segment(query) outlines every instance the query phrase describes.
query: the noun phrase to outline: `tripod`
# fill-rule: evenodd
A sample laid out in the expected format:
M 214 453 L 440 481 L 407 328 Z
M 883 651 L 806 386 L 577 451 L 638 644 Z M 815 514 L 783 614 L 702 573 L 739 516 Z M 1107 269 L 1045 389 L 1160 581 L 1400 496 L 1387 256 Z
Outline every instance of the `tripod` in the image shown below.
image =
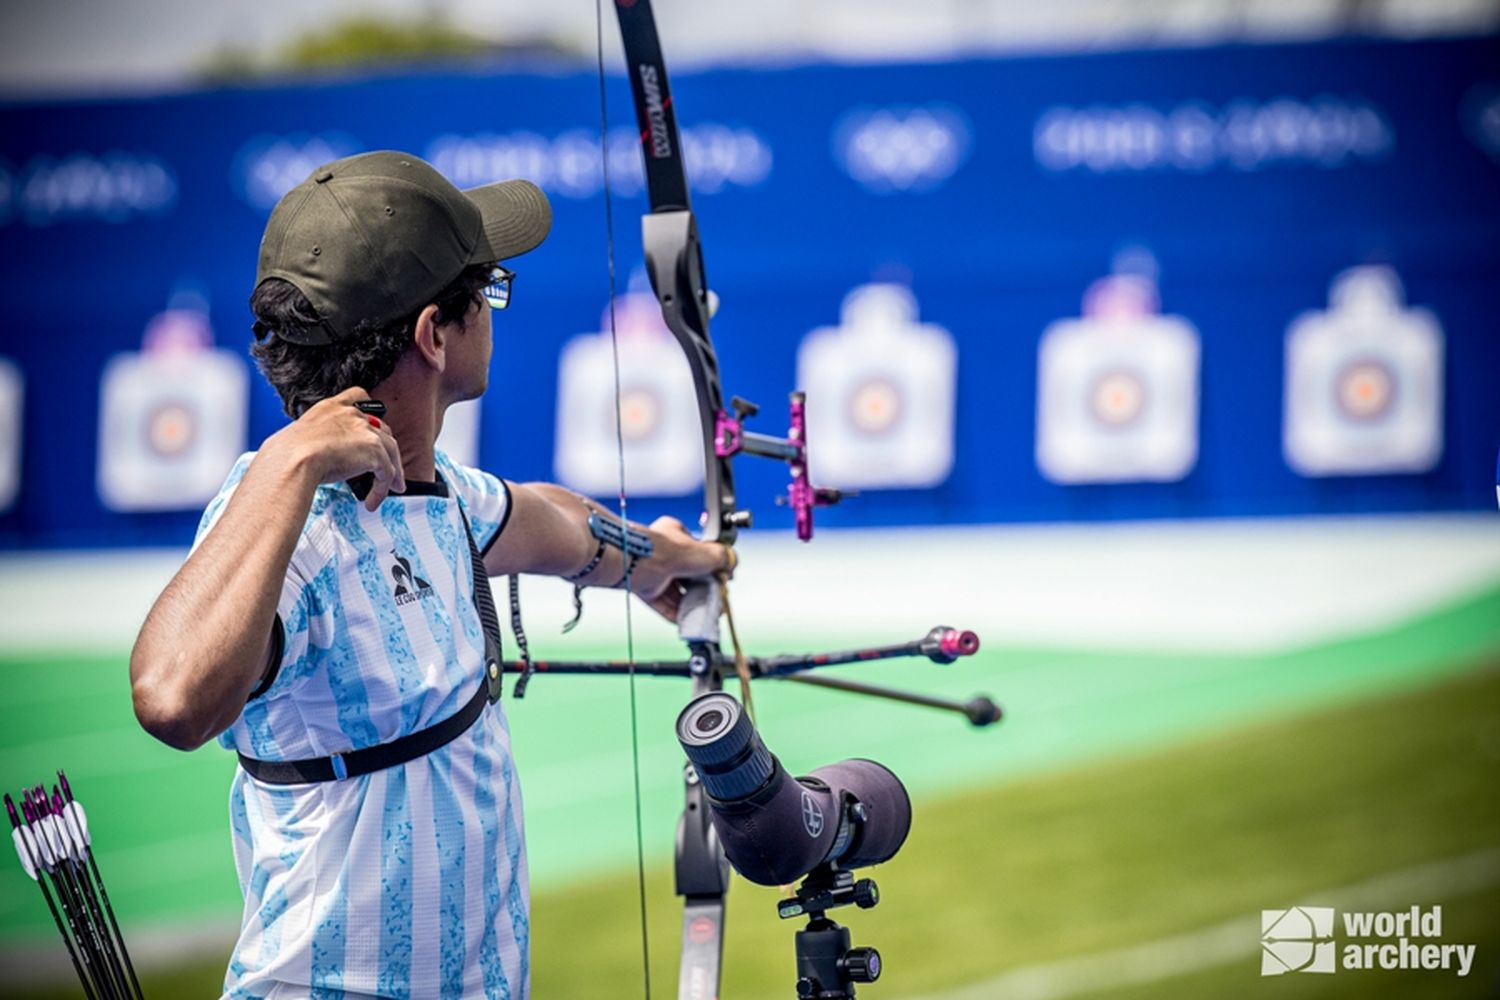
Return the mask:
M 778 915 L 784 920 L 806 915 L 809 923 L 795 935 L 798 978 L 795 991 L 801 1000 L 854 1000 L 856 983 L 871 983 L 879 978 L 882 966 L 879 952 L 869 947 L 850 947 L 850 931 L 826 916 L 826 911 L 851 904 L 866 910 L 879 902 L 878 885 L 870 878 L 855 880 L 852 872 L 822 864 L 808 875 L 792 898 L 778 903 Z

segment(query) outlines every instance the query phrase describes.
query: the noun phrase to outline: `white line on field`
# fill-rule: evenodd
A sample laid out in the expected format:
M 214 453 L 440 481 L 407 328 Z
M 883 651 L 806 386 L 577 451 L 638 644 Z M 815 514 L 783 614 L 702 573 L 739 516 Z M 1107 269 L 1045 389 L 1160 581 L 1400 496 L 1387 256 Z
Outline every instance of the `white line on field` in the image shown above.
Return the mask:
M 1194 932 L 1127 947 L 1018 968 L 995 977 L 946 992 L 923 995 L 909 1000 L 1056 1000 L 1172 978 L 1248 958 L 1258 952 L 1260 945 L 1259 913 L 1247 913 L 1242 917 Z M 1366 881 L 1293 899 L 1267 899 L 1265 906 L 1314 905 L 1357 910 L 1377 909 L 1383 906 L 1438 903 L 1500 884 L 1500 849 L 1492 849 L 1381 875 Z
M 1500 533 L 1489 513 L 835 530 L 820 531 L 816 560 L 786 531 L 744 538 L 735 602 L 747 633 L 772 622 L 778 635 L 819 641 L 834 623 L 878 622 L 893 636 L 920 634 L 938 620 L 975 629 L 992 645 L 1237 652 L 1277 651 L 1383 628 L 1500 583 Z M 0 634 L 11 657 L 29 650 L 98 649 L 124 656 L 153 600 L 179 566 L 183 551 L 0 555 Z M 623 603 L 596 595 L 579 629 L 560 648 L 616 643 L 623 625 Z M 531 622 L 561 622 L 571 614 L 571 589 L 561 580 L 527 578 L 527 610 Z M 677 648 L 670 625 L 643 614 L 636 623 L 636 638 Z M 890 567 L 900 566 L 906 599 L 892 598 Z M 538 647 L 541 658 L 562 657 Z

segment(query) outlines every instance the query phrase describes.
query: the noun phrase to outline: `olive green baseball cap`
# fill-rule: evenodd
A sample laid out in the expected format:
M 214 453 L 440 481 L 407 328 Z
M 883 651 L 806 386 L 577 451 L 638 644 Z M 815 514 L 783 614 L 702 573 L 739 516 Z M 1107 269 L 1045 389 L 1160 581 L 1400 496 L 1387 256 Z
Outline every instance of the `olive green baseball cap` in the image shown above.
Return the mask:
M 323 345 L 347 340 L 360 322 L 390 323 L 418 312 L 459 276 L 468 265 L 499 262 L 539 246 L 551 227 L 551 209 L 544 192 L 527 180 L 510 180 L 461 191 L 419 157 L 396 151 L 376 151 L 345 158 L 321 166 L 280 200 L 270 216 L 260 247 L 256 287 L 269 278 L 282 278 L 296 287 L 316 309 L 323 323 L 295 338 L 298 344 Z

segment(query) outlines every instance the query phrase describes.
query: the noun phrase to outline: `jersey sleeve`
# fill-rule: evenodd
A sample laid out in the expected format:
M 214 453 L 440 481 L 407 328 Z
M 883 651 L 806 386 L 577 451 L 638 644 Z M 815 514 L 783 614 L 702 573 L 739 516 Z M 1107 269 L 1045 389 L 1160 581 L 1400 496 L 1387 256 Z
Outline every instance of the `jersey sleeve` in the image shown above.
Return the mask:
M 198 525 L 192 546 L 194 552 L 222 516 L 229 502 L 245 475 L 256 453 L 242 454 L 231 469 L 219 491 L 206 507 Z
M 509 486 L 505 481 L 485 471 L 455 463 L 440 452 L 439 462 L 442 472 L 461 503 L 482 554 L 486 554 L 504 529 L 511 511 L 511 499 Z

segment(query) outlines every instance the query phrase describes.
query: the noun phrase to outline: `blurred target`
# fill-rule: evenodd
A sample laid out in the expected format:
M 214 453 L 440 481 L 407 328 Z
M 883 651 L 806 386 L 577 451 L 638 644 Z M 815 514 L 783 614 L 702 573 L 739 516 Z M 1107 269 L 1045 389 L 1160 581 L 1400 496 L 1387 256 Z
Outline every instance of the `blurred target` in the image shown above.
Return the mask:
M 957 348 L 953 336 L 943 327 L 918 321 L 918 303 L 910 289 L 898 284 L 876 283 L 853 288 L 842 302 L 839 325 L 811 330 L 798 349 L 797 384 L 806 391 L 810 464 L 815 480 L 847 488 L 930 488 L 943 482 L 952 470 L 957 376 Z
M 101 376 L 97 476 L 99 493 L 106 507 L 121 512 L 197 509 L 213 497 L 245 445 L 249 388 L 248 365 L 239 353 L 214 349 L 205 298 L 179 288 L 168 307 L 147 324 L 142 351 L 117 354 L 108 361 Z
M 887 379 L 875 378 L 855 388 L 850 397 L 848 417 L 851 425 L 866 434 L 876 436 L 888 433 L 900 422 L 903 408 L 900 389 Z
M 620 406 L 620 425 L 623 438 L 630 442 L 646 442 L 660 432 L 664 408 L 658 392 L 652 386 L 636 385 L 628 388 L 622 388 Z M 613 431 L 613 421 L 609 421 L 608 431 Z
M 1328 309 L 1300 314 L 1287 329 L 1283 445 L 1288 464 L 1305 476 L 1418 473 L 1434 468 L 1442 454 L 1442 331 L 1435 316 L 1425 309 L 1406 308 L 1400 278 L 1389 267 L 1365 266 L 1344 271 L 1331 283 Z
M 630 290 L 617 299 L 611 314 L 617 327 L 619 404 L 616 408 L 616 346 L 610 337 L 611 310 L 605 309 L 598 332 L 582 334 L 568 341 L 559 360 L 554 471 L 558 481 L 578 491 L 595 496 L 612 495 L 620 489 L 616 423 L 623 445 L 627 492 L 640 495 L 675 496 L 696 492 L 703 482 L 702 447 L 696 392 L 686 357 L 662 322 L 659 304 L 640 273 L 632 278 Z
M 1082 316 L 1057 320 L 1044 330 L 1038 350 L 1036 457 L 1039 470 L 1047 480 L 1062 484 L 1149 482 L 1169 482 L 1183 479 L 1196 463 L 1198 444 L 1199 342 L 1197 330 L 1183 317 L 1160 314 L 1155 259 L 1144 249 L 1131 247 L 1117 256 L 1113 274 L 1094 282 L 1084 293 Z
M 1344 413 L 1355 420 L 1376 420 L 1390 412 L 1395 392 L 1394 379 L 1388 367 L 1377 361 L 1359 361 L 1346 366 L 1335 379 L 1338 404 Z
M 20 368 L 8 359 L 0 358 L 0 512 L 7 510 L 13 505 L 19 492 L 21 473 L 21 460 L 23 437 L 23 420 L 24 380 Z
M 170 458 L 181 454 L 189 449 L 197 435 L 195 414 L 189 406 L 177 401 L 170 401 L 159 404 L 145 421 L 146 447 L 159 456 Z
M 1139 375 L 1129 371 L 1114 371 L 1097 378 L 1089 395 L 1092 414 L 1098 422 L 1108 427 L 1126 427 L 1136 422 L 1146 407 L 1148 391 Z

